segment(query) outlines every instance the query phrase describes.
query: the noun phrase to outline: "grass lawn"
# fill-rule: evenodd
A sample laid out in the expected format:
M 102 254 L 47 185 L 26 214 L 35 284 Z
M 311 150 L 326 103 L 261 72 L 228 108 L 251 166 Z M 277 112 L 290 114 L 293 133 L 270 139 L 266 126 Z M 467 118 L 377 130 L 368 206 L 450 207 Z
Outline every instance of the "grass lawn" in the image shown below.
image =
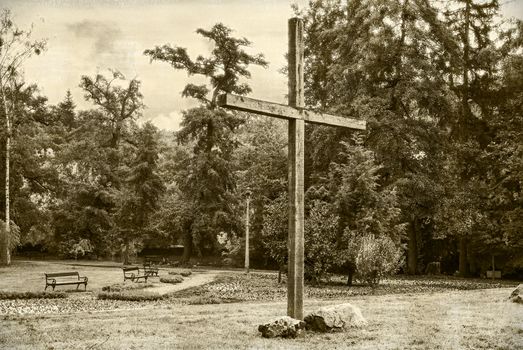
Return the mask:
M 284 302 L 257 302 L 209 305 L 183 305 L 163 306 L 150 309 L 72 313 L 48 315 L 4 316 L 0 333 L 0 347 L 6 349 L 211 349 L 359 349 L 523 349 L 523 306 L 505 301 L 510 289 L 490 289 L 484 290 L 447 292 L 431 294 L 365 296 L 352 298 L 348 300 L 315 301 L 309 300 L 305 303 L 305 312 L 310 311 L 319 306 L 349 301 L 359 306 L 369 322 L 368 326 L 342 333 L 320 334 L 307 333 L 304 337 L 296 339 L 262 339 L 257 332 L 257 325 L 284 314 L 287 306 Z
M 78 271 L 81 276 L 86 276 L 89 278 L 87 290 L 96 290 L 100 289 L 104 286 L 114 283 L 123 281 L 123 275 L 121 267 L 117 267 L 117 264 L 113 263 L 114 267 L 98 267 L 94 264 L 91 266 L 77 266 L 74 261 L 58 261 L 54 262 L 40 261 L 23 261 L 13 260 L 11 267 L 0 267 L 0 290 L 5 290 L 21 292 L 28 291 L 43 291 L 45 286 L 45 278 L 44 273 L 63 272 L 69 272 Z M 60 286 L 55 289 L 58 290 L 76 289 L 76 286 Z M 83 285 L 79 288 L 83 290 Z M 48 287 L 48 291 L 53 289 Z
M 213 283 L 178 292 L 163 302 L 146 302 L 134 303 L 116 301 L 111 304 L 98 304 L 85 307 L 77 297 L 95 299 L 91 293 L 73 293 L 70 298 L 55 300 L 29 300 L 21 304 L 32 310 L 24 314 L 2 313 L 0 308 L 0 349 L 346 349 L 523 349 L 523 306 L 506 301 L 512 289 L 513 282 L 494 283 L 482 280 L 413 278 L 409 279 L 399 278 L 388 280 L 376 292 L 360 285 L 349 289 L 341 284 L 341 279 L 323 287 L 307 287 L 305 314 L 320 306 L 349 302 L 360 307 L 369 324 L 361 329 L 352 329 L 342 333 L 319 334 L 309 333 L 298 339 L 264 339 L 259 336 L 257 325 L 286 314 L 284 285 L 278 285 L 273 274 L 256 273 L 246 276 L 240 273 L 222 273 Z M 42 269 L 62 270 L 66 265 L 39 262 L 0 270 L 0 289 L 24 291 L 34 288 L 43 289 Z M 119 268 L 83 267 L 77 269 L 90 277 L 88 289 L 97 288 L 114 282 L 111 278 L 123 279 Z M 216 299 L 233 302 L 209 305 L 190 305 L 189 298 Z M 72 303 L 67 309 L 48 309 L 54 303 Z M 31 309 L 40 305 L 45 312 Z M 0 300 L 0 304 L 16 302 Z

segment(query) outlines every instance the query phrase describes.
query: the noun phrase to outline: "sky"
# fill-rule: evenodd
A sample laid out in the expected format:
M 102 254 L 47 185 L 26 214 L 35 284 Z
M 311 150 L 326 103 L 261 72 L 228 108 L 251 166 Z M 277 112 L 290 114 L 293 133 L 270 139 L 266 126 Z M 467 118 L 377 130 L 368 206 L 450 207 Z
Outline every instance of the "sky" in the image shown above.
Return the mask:
M 210 43 L 195 32 L 197 28 L 209 29 L 219 21 L 234 30 L 233 36 L 245 37 L 251 41 L 250 53 L 263 53 L 269 63 L 269 68 L 252 67 L 249 83 L 253 91 L 250 97 L 286 104 L 287 82 L 280 70 L 285 64 L 284 55 L 287 49 L 287 20 L 294 15 L 290 5 L 294 3 L 303 8 L 308 0 L 96 0 L 0 0 L 0 8 L 10 8 L 16 23 L 21 29 L 33 25 L 34 38 L 47 38 L 48 48 L 42 55 L 33 57 L 24 66 L 26 81 L 37 83 L 43 95 L 48 97 L 49 103 L 55 104 L 64 99 L 67 90 L 71 91 L 74 101 L 81 110 L 94 107 L 84 100 L 79 84 L 82 75 L 108 74 L 108 69 L 118 69 L 129 79 L 136 78 L 142 82 L 141 90 L 146 107 L 141 121 L 150 120 L 160 129 L 177 130 L 182 117 L 181 112 L 196 105 L 195 100 L 181 97 L 181 91 L 188 82 L 202 84 L 202 80 L 195 77 L 188 77 L 185 72 L 175 70 L 165 62 L 150 62 L 149 58 L 142 54 L 144 50 L 168 43 L 186 48 L 191 56 L 206 55 L 211 49 Z M 503 15 L 523 19 L 523 0 L 501 0 Z

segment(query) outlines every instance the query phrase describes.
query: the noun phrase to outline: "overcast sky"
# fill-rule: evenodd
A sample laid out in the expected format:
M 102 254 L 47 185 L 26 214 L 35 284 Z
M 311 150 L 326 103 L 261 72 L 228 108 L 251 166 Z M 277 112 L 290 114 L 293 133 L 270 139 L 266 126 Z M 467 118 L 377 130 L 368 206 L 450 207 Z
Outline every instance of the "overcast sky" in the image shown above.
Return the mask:
M 84 100 L 79 84 L 81 75 L 93 75 L 98 72 L 105 73 L 108 68 L 118 69 L 129 78 L 137 77 L 141 81 L 145 104 L 144 119 L 151 120 L 160 128 L 176 130 L 181 119 L 181 111 L 194 106 L 195 102 L 180 95 L 187 81 L 198 82 L 195 78 L 188 78 L 184 72 L 174 70 L 167 64 L 159 62 L 150 63 L 143 50 L 168 43 L 187 48 L 192 57 L 201 54 L 206 55 L 210 47 L 207 41 L 194 32 L 198 28 L 208 29 L 220 21 L 234 30 L 234 35 L 248 38 L 253 44 L 250 51 L 254 53 L 262 52 L 270 64 L 268 68 L 251 68 L 252 77 L 249 82 L 253 90 L 252 97 L 284 103 L 287 88 L 286 79 L 279 71 L 284 65 L 284 54 L 287 49 L 287 19 L 293 15 L 290 5 L 294 2 L 303 7 L 308 0 L 122 0 L 0 0 L 0 7 L 10 8 L 17 24 L 22 28 L 26 28 L 33 23 L 36 37 L 48 38 L 48 49 L 44 54 L 30 59 L 25 66 L 26 79 L 30 82 L 36 82 L 51 104 L 55 104 L 64 98 L 66 90 L 70 89 L 77 105 L 83 110 L 92 107 Z M 504 15 L 523 18 L 523 0 L 502 0 Z

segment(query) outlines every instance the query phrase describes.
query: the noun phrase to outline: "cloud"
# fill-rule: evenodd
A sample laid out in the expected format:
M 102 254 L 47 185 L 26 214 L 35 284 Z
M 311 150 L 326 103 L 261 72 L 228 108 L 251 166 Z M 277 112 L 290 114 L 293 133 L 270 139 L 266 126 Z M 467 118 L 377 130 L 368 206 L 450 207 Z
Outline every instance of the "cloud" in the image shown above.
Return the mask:
M 67 28 L 73 32 L 78 38 L 86 38 L 94 40 L 93 55 L 110 52 L 114 52 L 115 43 L 120 37 L 122 33 L 119 27 L 115 23 L 92 20 L 83 20 L 83 21 L 67 25 Z
M 142 120 L 142 124 L 150 120 L 157 128 L 172 131 L 176 131 L 180 129 L 180 123 L 182 120 L 182 113 L 178 111 L 172 111 L 167 115 L 163 113 L 158 114 L 156 117 Z

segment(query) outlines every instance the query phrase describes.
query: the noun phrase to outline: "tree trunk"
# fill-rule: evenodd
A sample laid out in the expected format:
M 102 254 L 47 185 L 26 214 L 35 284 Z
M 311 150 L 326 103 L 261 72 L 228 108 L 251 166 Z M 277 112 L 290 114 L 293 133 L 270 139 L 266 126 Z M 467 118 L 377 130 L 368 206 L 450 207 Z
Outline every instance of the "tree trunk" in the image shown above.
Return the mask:
M 5 228 L 3 236 L 0 239 L 0 265 L 10 265 L 11 261 L 9 246 L 10 232 L 10 185 L 9 181 L 10 177 L 10 143 L 11 123 L 4 89 L 1 80 L 0 83 L 3 106 L 6 119 L 6 142 L 5 167 L 6 165 L 5 174 Z
M 193 246 L 192 232 L 188 229 L 187 229 L 184 234 L 183 240 L 184 246 L 184 248 L 182 258 L 182 263 L 186 264 L 187 263 L 189 262 L 192 255 L 192 244 Z
M 465 237 L 460 237 L 459 244 L 459 275 L 462 277 L 466 277 L 468 274 L 467 252 L 467 238 Z
M 471 276 L 476 276 L 477 274 L 477 268 L 475 252 L 473 251 L 473 247 L 470 243 L 467 247 L 467 260 L 468 264 L 469 272 Z
M 413 275 L 417 273 L 418 252 L 417 245 L 417 229 L 416 218 L 409 224 L 408 237 L 408 263 L 407 270 L 408 274 Z
M 129 242 L 130 241 L 126 240 L 125 241 L 122 253 L 123 265 L 129 265 Z
M 353 281 L 354 271 L 351 267 L 350 269 L 349 267 L 348 272 L 347 286 L 351 286 L 353 285 Z

